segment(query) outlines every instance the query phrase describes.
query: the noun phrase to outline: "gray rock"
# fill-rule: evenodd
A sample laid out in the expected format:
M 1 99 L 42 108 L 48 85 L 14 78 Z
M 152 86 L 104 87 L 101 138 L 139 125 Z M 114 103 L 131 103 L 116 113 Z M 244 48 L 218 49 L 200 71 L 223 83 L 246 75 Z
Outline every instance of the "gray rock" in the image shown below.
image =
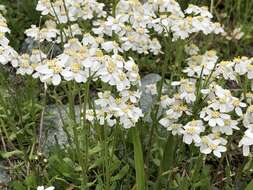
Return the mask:
M 141 81 L 141 89 L 142 93 L 140 101 L 140 105 L 143 112 L 144 113 L 145 113 L 149 112 L 154 102 L 155 98 L 156 97 L 147 92 L 146 91 L 147 86 L 151 84 L 155 84 L 159 81 L 161 80 L 161 76 L 157 74 L 152 73 L 143 77 Z
M 5 169 L 2 168 L 4 168 L 1 162 L 0 163 L 0 189 L 3 190 L 7 190 L 7 185 L 10 180 L 10 177 Z
M 141 81 L 141 88 L 142 94 L 140 100 L 140 106 L 142 110 L 145 115 L 144 120 L 145 121 L 149 123 L 153 122 L 152 121 L 150 114 L 151 110 L 156 102 L 157 97 L 146 91 L 147 86 L 153 84 L 157 84 L 157 82 L 161 80 L 161 76 L 158 74 L 157 74 L 151 73 L 153 74 L 149 74 L 143 77 Z M 159 110 L 159 112 L 158 117 L 161 113 L 161 110 Z
M 21 51 L 19 52 L 24 53 L 31 54 L 33 49 L 37 49 L 41 48 L 41 50 L 45 53 L 46 53 L 51 57 L 55 57 L 61 53 L 62 51 L 60 47 L 56 44 L 50 43 L 42 43 L 40 44 L 36 41 L 31 38 L 26 38 L 21 47 Z
M 31 38 L 26 38 L 24 42 L 22 43 L 21 48 L 21 53 L 26 53 L 31 54 L 33 49 L 35 49 L 39 48 L 39 46 L 38 42 L 37 42 Z
M 50 148 L 51 147 L 55 145 L 57 143 L 62 147 L 69 144 L 68 138 L 66 133 L 64 130 L 64 123 L 70 123 L 70 119 L 68 115 L 68 110 L 67 106 L 61 106 L 51 105 L 46 108 L 45 112 L 45 116 L 43 125 L 44 135 L 43 137 L 44 141 L 44 150 L 45 152 L 49 152 Z M 79 106 L 75 106 L 76 119 L 78 123 L 80 120 L 80 108 Z M 66 124 L 65 126 L 65 130 L 66 128 L 71 137 L 72 135 L 72 130 L 68 130 Z

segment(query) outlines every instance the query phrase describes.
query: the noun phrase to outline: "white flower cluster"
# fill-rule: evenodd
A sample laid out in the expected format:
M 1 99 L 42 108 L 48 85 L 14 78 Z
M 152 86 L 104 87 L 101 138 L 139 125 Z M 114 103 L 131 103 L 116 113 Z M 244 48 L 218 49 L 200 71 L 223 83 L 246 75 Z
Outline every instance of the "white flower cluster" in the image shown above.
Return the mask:
M 99 98 L 95 102 L 96 107 L 97 109 L 95 111 L 90 109 L 91 110 L 87 110 L 88 120 L 93 123 L 96 121 L 101 125 L 115 126 L 116 122 L 116 118 L 119 118 L 119 123 L 125 128 L 127 128 L 134 127 L 140 117 L 143 117 L 142 110 L 138 107 L 135 105 L 138 101 L 140 97 L 140 92 L 136 91 L 129 91 L 125 90 L 121 92 L 120 92 L 119 96 L 116 98 L 112 95 L 110 91 L 101 92 L 98 94 Z M 96 113 L 96 118 L 95 116 Z
M 56 28 L 56 24 L 55 22 L 51 20 L 47 20 L 45 24 L 45 27 L 41 29 L 35 25 L 32 25 L 31 28 L 26 30 L 25 33 L 27 36 L 33 38 L 35 41 L 42 42 L 46 40 L 46 41 L 51 42 L 55 40 L 60 33 L 61 32 L 57 29 Z
M 245 57 L 239 57 L 235 58 L 231 61 L 224 61 L 220 62 L 217 66 L 217 72 L 216 74 L 218 79 L 221 75 L 224 79 L 236 82 L 239 86 L 248 85 L 250 86 L 251 91 L 253 91 L 253 58 L 249 58 L 244 56 Z M 248 104 L 250 104 L 247 108 L 246 112 L 243 116 L 243 126 L 247 129 L 244 133 L 244 135 L 239 144 L 240 147 L 243 146 L 243 155 L 248 156 L 250 151 L 249 147 L 253 145 L 253 123 L 252 116 L 253 111 L 252 100 L 252 93 L 250 92 L 244 92 L 243 97 Z M 242 114 L 240 110 L 236 112 L 242 115 Z M 244 78 L 244 80 L 242 83 L 242 78 Z M 237 104 L 241 107 L 243 106 L 239 105 L 237 101 Z M 243 105 L 245 108 L 246 106 L 247 105 Z
M 140 54 L 152 54 L 157 55 L 162 52 L 162 44 L 159 40 L 162 36 L 172 37 L 172 41 L 188 39 L 193 34 L 202 33 L 206 35 L 213 33 L 226 35 L 220 24 L 212 22 L 212 16 L 207 7 L 199 7 L 191 4 L 186 10 L 182 10 L 178 3 L 174 0 L 151 0 L 141 3 L 137 0 L 120 0 L 109 15 L 104 10 L 105 5 L 94 0 L 39 0 L 36 9 L 52 20 L 46 20 L 44 27 L 33 25 L 25 31 L 26 35 L 40 43 L 47 41 L 54 46 L 56 42 L 61 45 L 63 52 L 56 57 L 52 57 L 50 52 L 45 53 L 38 49 L 33 50 L 31 54 L 24 54 L 20 55 L 8 45 L 9 41 L 5 35 L 10 32 L 5 19 L 0 13 L 0 63 L 4 65 L 9 63 L 16 68 L 17 74 L 30 75 L 35 78 L 39 78 L 41 82 L 48 84 L 59 85 L 64 81 L 73 81 L 77 83 L 95 82 L 99 81 L 106 84 L 112 91 L 98 92 L 98 98 L 94 102 L 94 107 L 88 107 L 86 111 L 86 118 L 89 122 L 101 125 L 115 126 L 117 122 L 125 128 L 134 127 L 143 114 L 138 105 L 140 94 L 139 90 L 140 78 L 138 66 L 132 58 L 128 56 L 134 51 Z M 253 93 L 242 92 L 234 93 L 233 89 L 227 90 L 224 86 L 224 82 L 233 81 L 242 87 L 242 80 L 245 80 L 245 89 L 249 83 L 253 92 L 253 59 L 245 57 L 235 59 L 231 61 L 224 61 L 218 62 L 218 57 L 215 51 L 211 50 L 200 54 L 200 49 L 194 44 L 187 44 L 184 51 L 190 56 L 186 60 L 187 66 L 182 70 L 187 78 L 171 82 L 172 90 L 162 90 L 161 105 L 165 113 L 163 118 L 158 122 L 175 135 L 182 135 L 186 144 L 194 144 L 204 154 L 212 153 L 218 157 L 225 151 L 230 137 L 241 125 L 248 129 L 239 143 L 243 148 L 243 155 L 249 155 L 250 147 L 253 143 L 253 110 L 252 106 L 253 100 Z M 157 94 L 156 84 L 152 84 L 146 87 L 153 95 Z M 234 35 L 238 40 L 241 34 L 235 30 Z
M 99 3 L 95 0 L 57 0 L 53 1 L 49 0 L 39 0 L 37 5 L 36 10 L 41 12 L 42 15 L 49 15 L 55 17 L 57 17 L 57 20 L 61 23 L 67 23 L 69 18 L 69 21 L 76 21 L 79 19 L 85 20 L 92 19 L 96 13 L 97 17 L 105 17 L 106 13 L 103 9 L 104 5 L 103 3 Z
M 98 116 L 100 117 L 96 119 L 102 120 L 101 109 L 104 112 L 103 117 L 109 121 L 107 118 L 111 117 L 111 122 L 103 123 L 100 122 L 101 126 L 107 124 L 111 126 L 116 124 L 116 119 L 119 119 L 120 124 L 124 127 L 127 128 L 133 127 L 142 115 L 142 111 L 137 105 L 141 94 L 136 90 L 140 84 L 139 68 L 131 57 L 126 61 L 119 53 L 121 50 L 115 41 L 107 41 L 101 37 L 94 37 L 89 33 L 81 35 L 84 37 L 80 40 L 74 37 L 68 39 L 64 45 L 62 53 L 54 58 L 51 57 L 49 51 L 48 55 L 38 49 L 34 49 L 31 54 L 24 54 L 20 55 L 11 48 L 8 48 L 8 43 L 1 44 L 0 49 L 0 62 L 2 64 L 6 64 L 10 62 L 17 70 L 17 74 L 26 75 L 30 75 L 34 78 L 39 78 L 41 82 L 58 86 L 63 80 L 68 81 L 74 81 L 77 83 L 83 83 L 100 80 L 110 86 L 115 87 L 116 90 L 114 94 L 118 98 L 113 98 L 113 94 L 110 95 L 110 104 L 99 104 L 102 96 L 99 92 L 99 98 L 96 102 L 96 108 L 98 113 L 94 113 L 93 117 Z M 50 20 L 46 22 L 46 28 L 40 30 L 40 29 L 34 26 L 26 31 L 27 36 L 28 36 L 39 42 L 48 41 L 57 41 L 57 38 L 60 32 L 56 28 L 56 23 Z M 1 16 L 3 24 L 3 34 L 10 32 L 7 26 L 5 19 Z M 39 3 L 45 3 L 48 1 L 40 1 Z M 4 36 L 4 41 L 9 41 Z M 104 55 L 105 51 L 109 55 Z M 96 1 L 88 1 L 91 3 Z
M 105 5 L 94 0 L 80 0 L 76 1 L 70 0 L 58 0 L 54 1 L 48 0 L 39 0 L 36 9 L 38 11 L 40 11 L 43 16 L 49 16 L 53 18 L 53 20 L 47 20 L 44 27 L 41 29 L 35 25 L 31 25 L 31 27 L 24 32 L 27 36 L 32 38 L 37 41 L 41 42 L 46 41 L 59 43 L 63 41 L 66 42 L 68 37 L 69 38 L 73 37 L 77 35 L 83 35 L 80 26 L 76 23 L 79 21 L 84 21 L 93 19 L 94 17 L 98 18 L 105 17 L 106 13 L 103 9 Z M 57 25 L 61 25 L 61 28 L 57 27 Z
M 8 28 L 6 20 L 0 11 L 0 64 L 6 65 L 4 64 L 10 63 L 14 66 L 18 65 L 17 64 L 16 57 L 17 59 L 18 54 L 13 48 L 9 46 L 9 41 L 6 36 L 7 33 L 10 33 L 10 29 Z
M 125 51 L 131 50 L 147 54 L 151 52 L 156 55 L 161 51 L 161 46 L 157 38 L 152 38 L 154 31 L 158 34 L 164 33 L 164 35 L 168 35 L 168 32 L 171 32 L 173 36 L 173 40 L 182 39 L 186 39 L 193 33 L 203 32 L 206 35 L 212 33 L 218 34 L 224 32 L 219 23 L 213 23 L 211 20 L 212 16 L 207 7 L 199 7 L 191 4 L 183 13 L 178 3 L 174 0 L 164 0 L 160 1 L 154 0 L 150 0 L 142 4 L 138 1 L 132 0 L 120 0 L 116 8 L 115 15 L 111 16 L 108 16 L 106 20 L 95 21 L 93 25 L 97 28 L 92 29 L 94 33 L 101 36 L 105 35 L 112 36 L 117 35 L 121 48 Z
M 204 91 L 205 96 L 203 101 L 205 100 L 205 106 L 196 114 L 193 109 L 197 98 L 196 91 L 196 82 L 189 79 L 184 79 L 179 82 L 175 82 L 178 86 L 177 91 L 172 98 L 162 95 L 161 102 L 162 107 L 166 110 L 165 117 L 160 120 L 160 124 L 165 127 L 175 135 L 183 135 L 183 141 L 187 144 L 194 142 L 195 146 L 200 147 L 200 151 L 205 154 L 210 154 L 212 151 L 217 157 L 221 157 L 221 152 L 225 152 L 227 141 L 222 135 L 227 136 L 232 135 L 234 130 L 239 130 L 238 125 L 238 121 L 243 117 L 242 109 L 246 107 L 246 104 L 242 102 L 237 98 L 231 95 L 230 91 L 222 88 L 222 87 L 214 83 L 210 87 Z M 192 120 L 186 120 L 186 124 L 183 124 L 186 118 L 196 118 Z M 197 105 L 201 108 L 201 105 Z M 236 117 L 234 113 L 236 113 Z
M 191 57 L 186 60 L 188 65 L 183 71 L 183 72 L 187 74 L 188 77 L 198 77 L 203 76 L 201 77 L 209 76 L 214 68 L 218 60 L 218 56 L 217 56 L 215 51 L 213 50 L 208 51 L 201 55 L 198 54 L 198 49 L 194 49 L 194 47 L 191 47 L 191 52 L 187 52 L 192 55 L 191 56 Z M 186 49 L 187 50 L 188 46 Z
M 218 58 L 215 51 L 208 51 L 203 54 L 198 54 L 199 49 L 194 45 L 190 52 L 187 46 L 186 51 L 191 57 L 187 59 L 188 66 L 183 71 L 189 78 L 171 82 L 172 87 L 176 88 L 173 96 L 162 95 L 160 103 L 165 112 L 164 117 L 160 120 L 160 124 L 165 127 L 175 135 L 183 135 L 183 141 L 187 144 L 194 143 L 196 147 L 199 147 L 201 152 L 205 154 L 210 154 L 211 152 L 218 157 L 227 150 L 226 146 L 230 136 L 234 134 L 234 130 L 244 130 L 239 127 L 243 126 L 247 129 L 244 133 L 243 137 L 239 143 L 239 147 L 243 146 L 243 155 L 248 156 L 250 152 L 250 146 L 253 145 L 253 117 L 252 92 L 245 93 L 242 85 L 251 86 L 251 91 L 253 90 L 252 86 L 253 80 L 253 59 L 245 57 L 237 58 L 231 61 L 224 61 L 218 62 Z M 241 87 L 241 92 L 225 89 L 217 83 L 221 81 L 234 82 Z M 205 82 L 209 80 L 208 84 Z
M 243 75 L 244 76 L 251 82 L 251 90 L 253 90 L 253 58 L 249 58 L 244 56 L 243 57 L 239 57 L 235 58 L 231 61 L 224 61 L 220 62 L 217 66 L 216 73 L 217 77 L 222 76 L 224 79 L 234 81 L 240 84 L 240 79 Z

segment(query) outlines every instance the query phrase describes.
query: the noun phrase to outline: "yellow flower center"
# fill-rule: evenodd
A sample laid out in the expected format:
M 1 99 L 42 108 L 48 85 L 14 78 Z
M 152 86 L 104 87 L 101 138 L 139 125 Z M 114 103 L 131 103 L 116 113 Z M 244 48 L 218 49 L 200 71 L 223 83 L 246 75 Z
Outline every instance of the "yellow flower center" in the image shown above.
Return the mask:
M 139 70 L 138 66 L 135 64 L 132 65 L 132 69 L 134 72 L 138 72 Z
M 116 104 L 120 104 L 121 102 L 121 98 L 116 98 L 115 100 Z
M 111 60 L 107 65 L 107 71 L 111 74 L 115 71 L 116 67 L 115 62 L 114 64 Z
M 230 120 L 225 120 L 224 122 L 224 126 L 230 126 L 231 122 Z
M 230 62 L 226 61 L 222 61 L 221 60 L 220 65 L 224 66 L 228 64 Z
M 194 90 L 194 86 L 192 85 L 187 85 L 186 84 L 185 89 L 187 93 L 192 93 Z
M 62 68 L 56 65 L 52 67 L 53 71 L 55 74 L 59 74 L 62 70 Z
M 248 70 L 253 70 L 253 65 L 247 65 Z
M 24 61 L 22 61 L 24 62 L 19 65 L 23 68 L 28 68 L 30 65 L 28 61 L 26 60 Z
M 128 38 L 128 39 L 130 42 L 134 42 L 135 41 L 135 37 L 133 35 L 129 35 Z
M 34 69 L 39 65 L 35 63 L 34 63 L 30 65 L 32 66 L 31 67 Z
M 122 81 L 124 81 L 126 79 L 126 75 L 124 73 L 120 73 L 119 75 L 119 79 Z
M 253 112 L 253 105 L 250 105 L 248 108 L 249 113 L 250 112 Z
M 208 144 L 208 139 L 205 135 L 203 138 L 202 136 L 202 141 L 204 144 Z
M 103 52 L 101 51 L 103 50 L 97 50 L 96 52 L 96 56 L 100 58 L 104 56 Z
M 219 145 L 213 144 L 209 144 L 209 148 L 213 150 L 215 150 L 218 146 Z
M 211 115 L 212 115 L 213 118 L 219 118 L 220 117 L 220 113 L 217 111 L 213 111 Z
M 98 37 L 95 39 L 97 43 L 103 43 L 104 41 L 105 40 L 101 37 Z
M 240 100 L 236 100 L 238 99 L 235 100 L 231 103 L 236 107 L 238 107 L 240 104 Z
M 186 129 L 186 132 L 190 134 L 195 134 L 196 132 L 196 128 L 194 127 L 190 127 Z
M 77 73 L 80 71 L 81 67 L 82 66 L 78 63 L 72 63 L 70 67 L 71 67 L 72 72 Z

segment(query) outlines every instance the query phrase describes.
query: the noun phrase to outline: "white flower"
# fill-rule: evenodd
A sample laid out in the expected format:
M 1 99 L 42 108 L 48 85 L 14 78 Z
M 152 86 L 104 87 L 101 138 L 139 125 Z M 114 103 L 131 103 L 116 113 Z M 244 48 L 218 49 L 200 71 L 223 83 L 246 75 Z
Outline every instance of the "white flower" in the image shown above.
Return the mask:
M 49 42 L 50 42 L 56 39 L 58 34 L 60 34 L 60 32 L 56 28 L 56 24 L 55 22 L 51 20 L 47 20 L 45 24 L 46 27 L 41 29 L 41 30 L 35 25 L 31 25 L 31 28 L 26 30 L 25 33 L 27 36 L 32 38 L 37 41 L 42 42 L 45 40 Z
M 195 102 L 196 98 L 195 91 L 195 82 L 193 82 L 186 80 L 181 80 L 181 83 L 179 91 L 181 99 L 184 99 L 187 103 L 191 103 Z
M 181 133 L 183 134 L 183 142 L 187 143 L 185 144 L 190 144 L 194 141 L 195 143 L 199 143 L 201 142 L 200 133 L 204 131 L 205 129 L 203 125 L 203 122 L 200 120 L 195 120 L 188 122 L 184 127 L 183 125 L 183 129 Z
M 236 73 L 234 71 L 234 67 L 235 63 L 232 61 L 221 61 L 218 65 L 217 63 L 217 68 L 215 69 L 215 73 L 217 74 L 214 74 L 218 77 L 220 75 L 222 75 L 224 79 L 234 81 L 236 81 Z
M 248 105 L 242 102 L 237 98 L 233 97 L 232 102 L 233 105 L 235 109 L 236 114 L 240 117 L 243 116 L 242 108 L 244 108 Z
M 213 154 L 219 158 L 221 157 L 221 153 L 225 152 L 227 150 L 225 146 L 223 146 L 223 143 L 224 139 L 220 138 L 215 138 L 211 135 L 207 135 L 209 136 L 203 136 L 201 139 L 201 143 L 200 143 L 196 146 L 200 146 L 200 152 L 204 154 L 211 154 L 209 153 L 213 152 Z
M 242 139 L 241 139 L 239 143 L 239 147 L 241 147 L 242 145 L 243 149 L 243 154 L 244 156 L 248 156 L 250 152 L 250 146 L 252 146 L 253 144 L 253 126 L 251 125 L 252 126 L 247 126 L 249 127 L 245 132 L 245 133 Z
M 200 50 L 195 44 L 191 43 L 189 46 L 185 46 L 185 50 L 186 54 L 191 55 L 189 56 L 197 55 Z
M 34 70 L 32 66 L 30 64 L 30 60 L 29 60 L 30 58 L 28 54 L 24 54 L 21 56 L 20 57 L 19 61 L 20 59 L 19 68 L 17 70 L 17 74 L 25 75 L 26 74 L 30 75 L 32 74 Z
M 253 125 L 253 105 L 249 105 L 251 106 L 248 106 L 247 110 L 243 118 L 243 124 L 246 128 L 250 128 L 247 126 L 251 126 L 252 123 Z
M 40 31 L 38 27 L 35 26 L 37 25 L 31 25 L 31 28 L 27 29 L 25 32 L 25 34 L 29 37 L 34 38 L 32 39 L 38 40 L 39 38 L 39 33 Z
M 120 92 L 120 96 L 125 100 L 127 101 L 130 100 L 130 102 L 136 104 L 134 103 L 138 103 L 139 100 L 141 95 L 141 92 L 137 90 L 137 91 L 124 90 Z
M 235 100 L 236 99 L 232 96 L 230 91 L 222 88 L 221 86 L 217 85 L 215 85 L 214 88 L 214 92 L 217 98 L 213 100 L 212 101 L 208 107 L 215 109 L 213 110 L 218 110 L 223 113 L 227 113 L 233 110 L 234 108 L 233 100 Z
M 16 67 L 17 65 L 17 61 L 16 59 L 18 58 L 18 54 L 12 47 L 8 46 L 0 46 L 0 64 L 5 65 L 10 62 L 12 63 L 13 67 Z
M 199 7 L 195 5 L 192 4 L 191 3 L 185 11 L 185 13 L 189 14 L 193 14 L 197 15 L 199 14 L 204 17 L 212 18 L 213 17 L 211 13 L 208 11 L 208 7 L 202 6 L 204 7 Z
M 81 63 L 71 63 L 71 64 L 61 71 L 61 75 L 63 76 L 65 80 L 69 81 L 74 79 L 77 83 L 86 82 L 87 80 L 87 75 L 88 75 L 83 69 L 83 67 Z
M 181 133 L 183 125 L 182 124 L 174 123 L 172 124 L 170 124 L 166 129 L 169 131 L 171 131 L 173 136 L 177 135 L 181 135 Z
M 171 115 L 166 115 L 166 117 L 165 117 L 160 120 L 159 119 L 159 123 L 164 127 L 167 128 L 171 126 L 175 121 L 175 119 L 171 117 L 169 116 Z
M 236 58 L 233 60 L 235 63 L 235 72 L 239 74 L 239 75 L 243 75 L 247 73 L 249 65 L 250 65 L 251 61 L 251 59 L 250 61 L 247 57 L 243 57 L 241 58 Z
M 49 14 L 51 5 L 50 4 L 50 0 L 39 0 L 37 6 L 36 5 L 36 10 L 41 12 L 42 15 L 46 15 Z
M 213 127 L 218 126 L 222 127 L 226 124 L 224 124 L 224 120 L 230 119 L 230 115 L 222 113 L 216 110 L 213 110 L 208 108 L 204 108 L 200 113 L 200 117 L 205 121 L 207 121 L 210 126 Z
M 213 50 L 211 50 L 206 52 L 202 55 L 193 55 L 189 58 L 187 60 L 188 67 L 182 71 L 185 73 L 187 73 L 187 75 L 191 77 L 195 75 L 196 74 L 199 78 L 201 74 L 203 76 L 201 77 L 209 76 L 214 68 L 218 58 L 215 51 Z
M 225 119 L 227 120 L 224 120 L 224 126 L 216 126 L 212 127 L 212 132 L 216 133 L 219 132 L 223 134 L 230 135 L 234 134 L 233 133 L 233 129 L 237 130 L 241 130 L 239 129 L 241 128 L 237 127 L 238 123 L 237 121 L 229 119 Z
M 110 91 L 105 91 L 103 92 L 98 92 L 98 97 L 99 97 L 96 101 L 95 99 L 95 104 L 103 108 L 104 108 L 109 105 L 110 105 L 111 93 Z
M 171 98 L 170 99 L 168 95 L 162 95 L 160 99 L 160 103 L 162 107 L 163 108 L 167 108 L 168 106 L 173 104 L 175 100 L 176 99 Z
M 104 56 L 103 60 L 103 64 L 101 69 L 98 72 L 99 75 L 102 81 L 110 84 L 111 85 L 116 85 L 116 80 L 119 70 L 122 70 L 123 68 L 123 60 L 119 60 L 115 59 L 110 57 L 108 56 Z
M 60 84 L 61 80 L 61 78 L 60 73 L 61 73 L 63 69 L 63 65 L 55 59 L 51 60 L 45 60 L 44 63 L 36 67 L 35 70 L 38 73 L 36 73 L 32 76 L 36 77 L 34 78 L 39 77 L 42 82 L 52 82 L 52 84 L 56 86 Z
M 119 53 L 117 52 L 122 52 L 122 51 L 118 44 L 116 43 L 118 42 L 112 41 L 107 41 L 101 44 L 101 48 L 105 50 L 105 51 L 109 53 L 112 52 L 115 54 Z
M 126 74 L 122 71 L 118 71 L 118 73 L 116 77 L 116 87 L 118 91 L 121 91 L 125 89 L 129 89 L 130 87 L 130 81 L 128 79 Z

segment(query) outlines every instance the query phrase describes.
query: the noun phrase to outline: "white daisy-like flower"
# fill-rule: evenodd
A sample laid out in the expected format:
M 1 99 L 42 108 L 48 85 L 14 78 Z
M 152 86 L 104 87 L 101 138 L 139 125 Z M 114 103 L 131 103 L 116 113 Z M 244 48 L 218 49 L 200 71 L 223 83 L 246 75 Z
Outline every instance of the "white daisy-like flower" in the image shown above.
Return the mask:
M 61 80 L 62 80 L 61 77 L 60 73 L 62 72 L 63 68 L 64 65 L 63 65 L 58 61 L 55 59 L 51 60 L 45 60 L 43 63 L 45 64 L 42 64 L 36 67 L 35 69 L 36 73 L 32 76 L 36 78 L 39 77 L 41 81 L 41 82 L 45 82 L 49 83 L 53 82 L 51 83 L 56 86 L 60 84 Z
M 239 147 L 243 147 L 243 154 L 244 156 L 248 156 L 250 153 L 250 146 L 252 146 L 253 144 L 253 125 L 249 125 L 251 126 L 247 126 L 248 128 L 245 132 L 243 137 L 240 141 L 239 143 Z
M 225 134 L 227 135 L 231 135 L 233 134 L 233 130 L 240 130 L 240 128 L 236 125 L 238 125 L 238 121 L 229 119 L 225 119 L 227 120 L 224 120 L 224 126 L 216 126 L 212 127 L 212 132 L 217 133 Z
M 201 141 L 197 146 L 201 147 L 200 148 L 200 152 L 204 154 L 209 154 L 213 152 L 213 154 L 219 158 L 221 157 L 221 153 L 225 152 L 227 150 L 222 141 L 225 139 L 217 138 L 213 138 L 213 136 L 212 135 L 209 135 L 201 137 Z
M 223 127 L 225 125 L 224 121 L 230 119 L 230 115 L 223 113 L 219 112 L 219 111 L 208 108 L 204 108 L 200 113 L 200 119 L 201 117 L 204 121 L 208 122 L 208 124 L 212 127 L 218 126 Z
M 191 144 L 192 142 L 199 143 L 201 142 L 200 133 L 204 131 L 205 129 L 205 128 L 202 121 L 200 120 L 195 120 L 188 122 L 184 127 L 183 125 L 183 129 L 181 133 L 183 134 L 183 142 L 185 142 L 187 144 Z

